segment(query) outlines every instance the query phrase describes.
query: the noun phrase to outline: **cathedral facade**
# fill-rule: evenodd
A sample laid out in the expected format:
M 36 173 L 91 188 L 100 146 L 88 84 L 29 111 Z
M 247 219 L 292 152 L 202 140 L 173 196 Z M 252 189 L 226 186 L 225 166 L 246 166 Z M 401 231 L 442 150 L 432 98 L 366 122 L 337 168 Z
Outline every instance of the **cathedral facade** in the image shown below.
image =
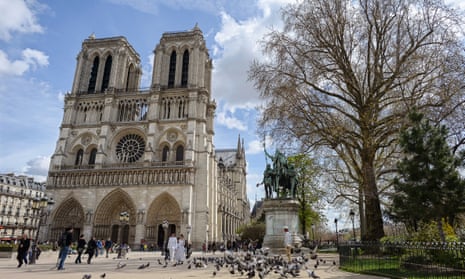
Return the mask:
M 139 88 L 142 74 L 140 57 L 124 37 L 98 38 L 93 35 L 83 41 L 81 50 L 77 57 L 77 63 L 72 90 L 65 96 L 64 113 L 55 150 L 51 160 L 47 182 L 47 195 L 55 200 L 55 205 L 42 231 L 41 239 L 56 240 L 66 227 L 74 227 L 74 238 L 83 233 L 88 240 L 91 236 L 137 247 L 142 243 L 161 247 L 170 233 L 183 234 L 197 250 L 205 242 L 222 242 L 235 239 L 237 228 L 249 221 L 250 207 L 246 192 L 246 162 L 243 139 L 238 138 L 237 147 L 216 151 L 214 144 L 214 116 L 216 105 L 211 93 L 212 64 L 202 32 L 196 25 L 192 30 L 164 33 L 155 49 L 151 87 L 147 89 Z

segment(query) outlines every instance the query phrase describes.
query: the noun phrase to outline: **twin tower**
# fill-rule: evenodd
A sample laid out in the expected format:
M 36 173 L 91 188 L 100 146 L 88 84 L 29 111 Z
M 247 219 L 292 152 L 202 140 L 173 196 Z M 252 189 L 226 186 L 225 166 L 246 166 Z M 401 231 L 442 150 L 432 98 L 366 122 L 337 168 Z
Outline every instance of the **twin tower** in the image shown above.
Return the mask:
M 197 249 L 205 242 L 234 242 L 238 228 L 249 220 L 250 205 L 246 193 L 246 160 L 243 140 L 238 137 L 237 146 L 230 149 L 216 150 L 214 144 L 214 116 L 216 105 L 211 93 L 212 64 L 202 32 L 196 25 L 192 30 L 164 33 L 155 49 L 152 79 L 150 88 L 140 88 L 142 69 L 139 55 L 124 37 L 98 38 L 91 36 L 82 43 L 82 49 L 78 55 L 72 91 L 65 96 L 64 113 L 55 150 L 51 160 L 47 182 L 47 194 L 55 200 L 55 205 L 41 232 L 40 240 L 56 240 L 66 227 L 74 227 L 74 238 L 83 233 L 87 239 L 92 236 L 138 247 L 141 243 L 160 248 L 170 233 L 183 234 Z

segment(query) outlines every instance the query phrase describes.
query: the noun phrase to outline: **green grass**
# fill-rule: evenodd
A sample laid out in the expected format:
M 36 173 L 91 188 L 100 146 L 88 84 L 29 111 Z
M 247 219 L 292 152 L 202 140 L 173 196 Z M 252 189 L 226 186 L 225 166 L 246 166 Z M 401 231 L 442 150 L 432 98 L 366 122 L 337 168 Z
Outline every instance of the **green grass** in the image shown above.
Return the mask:
M 385 276 L 392 278 L 414 278 L 412 279 L 421 278 L 445 278 L 458 279 L 464 277 L 444 274 L 431 274 L 425 270 L 408 270 L 401 267 L 399 258 L 395 257 L 386 258 L 380 259 L 372 259 L 360 257 L 355 258 L 357 259 L 350 258 L 346 259 L 340 269 L 350 272 L 378 275 Z

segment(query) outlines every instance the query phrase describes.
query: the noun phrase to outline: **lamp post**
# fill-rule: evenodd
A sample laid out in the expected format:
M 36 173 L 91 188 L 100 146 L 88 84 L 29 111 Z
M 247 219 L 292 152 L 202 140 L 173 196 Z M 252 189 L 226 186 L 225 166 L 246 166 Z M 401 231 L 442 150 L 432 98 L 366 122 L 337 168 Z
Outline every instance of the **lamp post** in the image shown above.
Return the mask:
M 35 199 L 32 206 L 33 208 L 34 209 L 38 211 L 38 216 L 39 220 L 36 232 L 34 243 L 32 247 L 32 256 L 30 262 L 30 264 L 35 264 L 37 256 L 37 253 L 39 233 L 41 225 L 42 219 L 48 212 L 44 212 L 45 207 L 46 208 L 50 208 L 55 203 L 53 199 L 51 197 L 50 199 L 45 196 L 40 199 Z
M 315 232 L 314 234 L 315 225 L 313 224 L 311 224 L 312 234 L 312 241 L 315 242 Z
M 336 232 L 336 247 L 338 250 L 338 228 L 337 226 L 338 220 L 336 217 L 334 220 Z
M 356 241 L 355 227 L 354 222 L 355 214 L 353 210 L 351 209 L 349 213 L 350 218 L 352 222 L 353 236 L 353 241 Z
M 123 236 L 124 230 L 124 225 L 126 225 L 129 221 L 129 217 L 130 217 L 128 212 L 126 211 L 124 211 L 120 213 L 119 220 L 121 224 L 121 231 L 120 244 L 123 244 L 124 240 L 124 234 Z
M 162 227 L 164 231 L 164 237 L 162 251 L 162 255 L 165 255 L 167 242 L 167 233 L 169 225 L 169 222 L 166 220 L 165 219 L 162 223 Z
M 190 234 L 192 230 L 192 227 L 189 223 L 186 227 L 187 237 L 187 244 L 191 243 L 190 242 Z

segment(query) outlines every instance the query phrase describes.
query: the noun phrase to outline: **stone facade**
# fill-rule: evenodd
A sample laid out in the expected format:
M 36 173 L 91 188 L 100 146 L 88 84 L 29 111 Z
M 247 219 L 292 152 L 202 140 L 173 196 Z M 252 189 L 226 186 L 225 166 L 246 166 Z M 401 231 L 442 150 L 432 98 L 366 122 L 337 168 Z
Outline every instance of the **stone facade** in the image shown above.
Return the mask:
M 214 116 L 216 105 L 211 92 L 212 63 L 201 31 L 196 25 L 191 31 L 164 33 L 155 49 L 154 67 L 150 89 L 139 89 L 142 73 L 139 56 L 123 36 L 98 39 L 92 35 L 82 43 L 82 49 L 77 57 L 77 64 L 72 91 L 66 95 L 63 118 L 55 151 L 52 157 L 47 182 L 47 192 L 56 202 L 50 219 L 48 237 L 56 240 L 65 227 L 73 227 L 75 239 L 79 234 L 100 239 L 111 239 L 116 242 L 126 242 L 133 247 L 139 247 L 141 241 L 161 247 L 166 235 L 172 232 L 185 235 L 195 248 L 200 248 L 204 241 L 225 241 L 235 237 L 235 232 L 240 225 L 249 221 L 249 202 L 246 195 L 246 162 L 243 144 L 239 137 L 236 149 L 226 150 L 214 150 Z

